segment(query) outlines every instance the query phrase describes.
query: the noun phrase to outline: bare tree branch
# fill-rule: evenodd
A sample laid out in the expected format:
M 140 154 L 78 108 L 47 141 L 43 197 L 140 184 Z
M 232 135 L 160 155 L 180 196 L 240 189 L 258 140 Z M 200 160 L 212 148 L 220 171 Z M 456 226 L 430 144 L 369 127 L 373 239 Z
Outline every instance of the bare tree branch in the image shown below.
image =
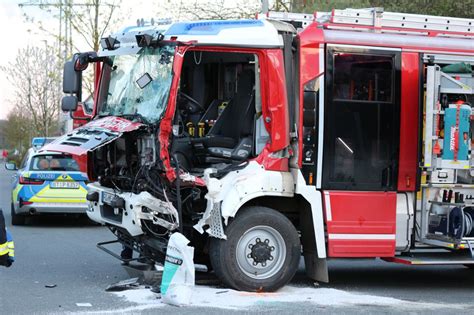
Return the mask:
M 49 136 L 57 131 L 59 108 L 59 101 L 61 96 L 57 87 L 60 82 L 57 69 L 57 64 L 59 60 L 52 49 L 33 47 L 27 47 L 19 50 L 16 59 L 0 69 L 6 73 L 7 78 L 12 84 L 15 91 L 13 100 L 17 112 L 26 114 L 32 127 L 31 136 Z M 17 114 L 14 119 L 19 119 Z

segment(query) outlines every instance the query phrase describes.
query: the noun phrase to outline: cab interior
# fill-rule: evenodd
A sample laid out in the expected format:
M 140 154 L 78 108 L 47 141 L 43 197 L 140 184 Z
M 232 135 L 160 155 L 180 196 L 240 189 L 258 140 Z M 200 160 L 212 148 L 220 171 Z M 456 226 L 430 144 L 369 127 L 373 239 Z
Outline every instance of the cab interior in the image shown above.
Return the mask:
M 179 162 L 181 168 L 189 172 L 200 174 L 204 168 L 211 166 L 218 168 L 242 163 L 256 156 L 262 149 L 264 144 L 268 138 L 261 117 L 260 83 L 258 59 L 256 55 L 248 53 L 222 52 L 216 52 L 195 50 L 186 52 L 181 73 L 176 113 L 173 124 L 173 141 L 172 152 Z

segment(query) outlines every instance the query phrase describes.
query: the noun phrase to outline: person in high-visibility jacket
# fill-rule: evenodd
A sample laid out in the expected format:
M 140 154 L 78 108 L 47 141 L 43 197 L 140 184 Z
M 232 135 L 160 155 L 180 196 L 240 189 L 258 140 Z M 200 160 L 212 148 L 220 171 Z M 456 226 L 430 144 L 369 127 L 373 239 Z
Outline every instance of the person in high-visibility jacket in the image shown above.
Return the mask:
M 5 222 L 2 210 L 0 208 L 0 266 L 10 267 L 14 261 L 14 243 L 11 235 L 6 229 Z

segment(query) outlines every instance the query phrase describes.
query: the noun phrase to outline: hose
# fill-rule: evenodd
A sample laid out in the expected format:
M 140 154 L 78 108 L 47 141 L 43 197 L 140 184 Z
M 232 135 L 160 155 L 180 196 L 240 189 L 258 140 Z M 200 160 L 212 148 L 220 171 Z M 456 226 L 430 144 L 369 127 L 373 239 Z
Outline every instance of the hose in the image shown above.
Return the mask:
M 179 171 L 180 171 L 178 159 L 175 154 L 172 157 L 176 165 L 176 170 L 175 168 L 176 176 L 176 196 L 177 200 L 176 205 L 177 203 L 177 209 L 179 217 L 179 230 L 183 235 L 183 219 L 182 212 L 181 195 L 180 180 Z

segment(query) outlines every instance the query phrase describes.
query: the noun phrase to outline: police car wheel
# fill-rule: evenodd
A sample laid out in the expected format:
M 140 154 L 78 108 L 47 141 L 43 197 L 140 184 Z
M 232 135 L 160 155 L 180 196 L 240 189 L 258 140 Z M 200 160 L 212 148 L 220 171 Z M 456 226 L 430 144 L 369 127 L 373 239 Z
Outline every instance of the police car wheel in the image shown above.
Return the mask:
M 13 202 L 11 205 L 11 224 L 14 225 L 24 225 L 26 220 L 26 216 L 17 214 L 15 212 Z
M 297 231 L 289 219 L 282 214 L 270 208 L 253 206 L 239 210 L 235 218 L 228 226 L 225 231 L 228 240 L 223 240 L 210 237 L 210 260 L 217 276 L 224 284 L 238 290 L 247 291 L 275 291 L 288 283 L 293 277 L 297 270 L 301 255 L 301 246 Z

